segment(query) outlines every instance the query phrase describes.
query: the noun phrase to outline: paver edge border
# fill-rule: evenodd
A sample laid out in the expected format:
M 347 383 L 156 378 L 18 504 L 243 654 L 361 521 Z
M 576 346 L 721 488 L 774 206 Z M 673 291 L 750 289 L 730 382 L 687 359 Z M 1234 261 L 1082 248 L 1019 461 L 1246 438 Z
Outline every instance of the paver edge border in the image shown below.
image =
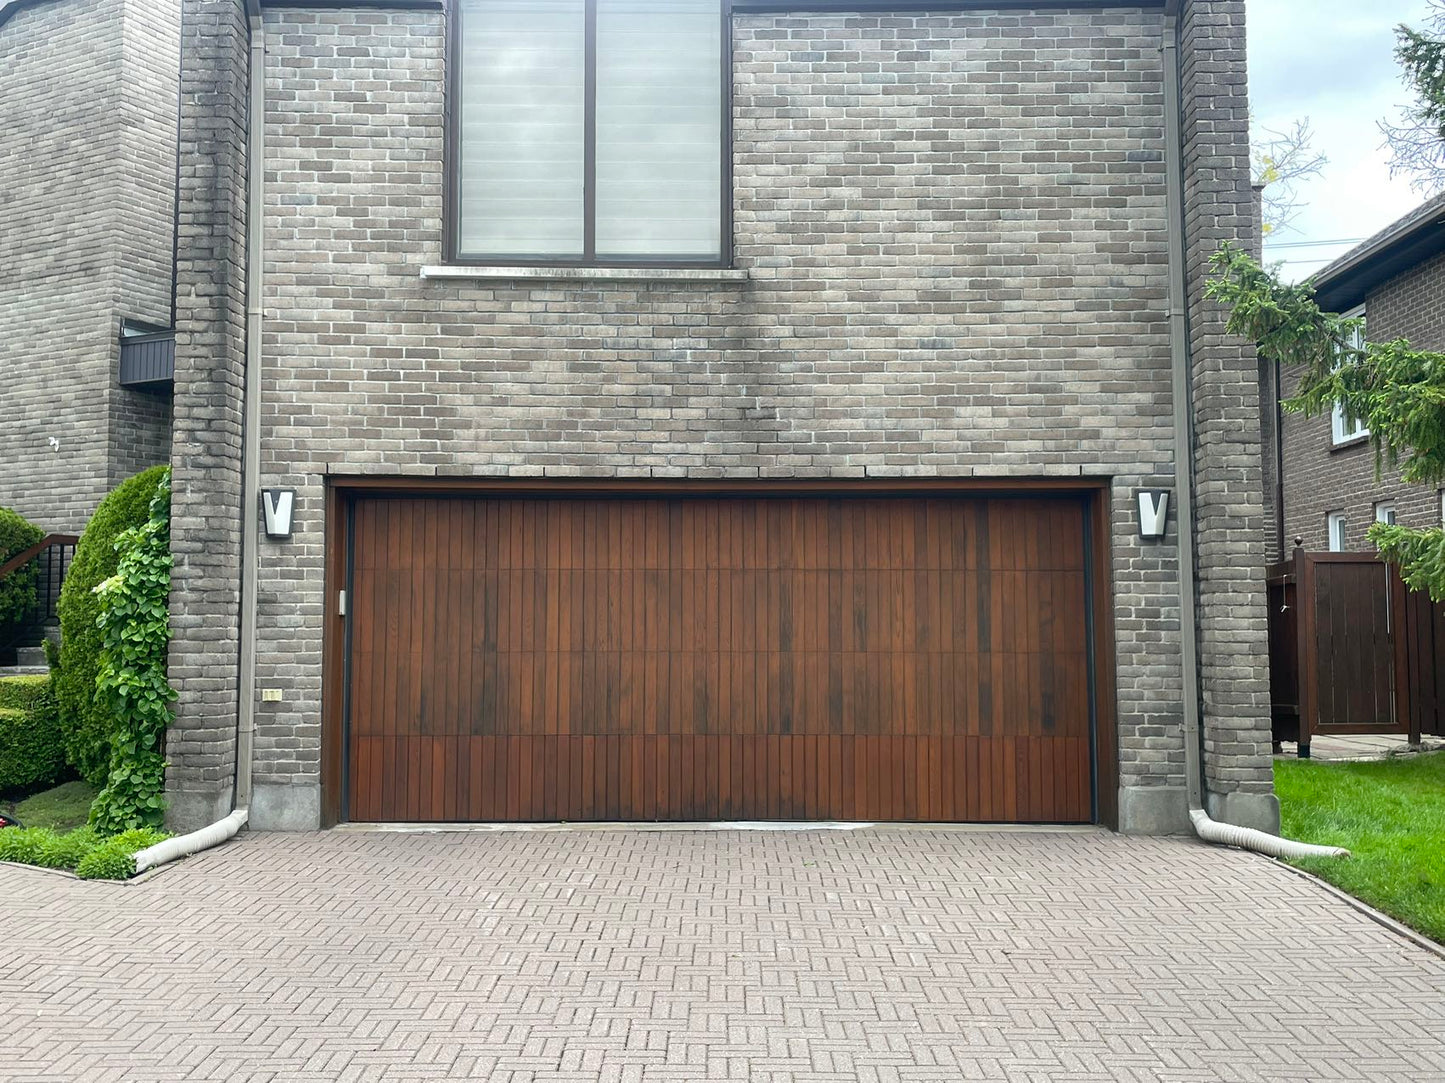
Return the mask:
M 1316 875 L 1276 858 L 1268 858 L 1272 863 L 1294 875 L 1312 883 L 1388 930 L 1445 961 L 1445 947 L 1349 893 Z
M 36 871 L 80 882 L 124 887 L 144 883 L 177 863 L 174 862 L 164 866 L 159 866 L 125 880 L 99 879 L 83 880 L 70 870 L 46 867 L 19 862 L 0 861 L 0 867 L 4 867 Z
M 357 834 L 441 834 L 574 833 L 621 831 L 641 833 L 746 833 L 750 834 L 851 833 L 882 829 L 912 831 L 942 831 L 961 834 L 1031 834 L 1088 836 L 1113 833 L 1097 824 L 1043 824 L 828 821 L 617 821 L 493 822 L 415 822 L 357 821 L 340 823 L 324 829 L 322 833 Z

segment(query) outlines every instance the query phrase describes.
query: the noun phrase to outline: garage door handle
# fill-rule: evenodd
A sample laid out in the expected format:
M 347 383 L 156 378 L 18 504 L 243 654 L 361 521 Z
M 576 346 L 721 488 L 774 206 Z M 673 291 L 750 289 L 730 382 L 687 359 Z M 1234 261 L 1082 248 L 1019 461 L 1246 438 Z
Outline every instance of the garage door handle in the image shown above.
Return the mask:
M 338 615 L 344 618 L 347 614 L 347 592 L 344 590 L 340 590 L 338 600 Z

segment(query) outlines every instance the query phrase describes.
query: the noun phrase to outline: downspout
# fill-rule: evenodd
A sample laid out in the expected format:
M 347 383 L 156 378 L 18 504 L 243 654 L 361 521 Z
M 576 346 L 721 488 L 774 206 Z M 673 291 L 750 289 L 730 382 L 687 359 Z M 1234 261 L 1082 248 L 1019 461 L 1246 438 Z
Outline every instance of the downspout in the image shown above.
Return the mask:
M 254 720 L 259 511 L 260 437 L 260 383 L 262 322 L 265 40 L 259 0 L 245 0 L 249 29 L 247 152 L 246 271 L 246 328 L 244 372 L 238 690 L 235 773 L 231 814 L 194 832 L 171 838 L 135 854 L 136 874 L 228 841 L 248 822 L 252 787 L 252 763 Z
M 1282 401 L 1282 378 L 1281 363 L 1277 358 L 1272 366 L 1273 374 L 1274 445 L 1275 469 L 1275 520 L 1277 551 L 1281 561 L 1288 559 L 1288 550 L 1286 546 L 1285 485 L 1285 464 L 1283 448 L 1285 418 Z
M 239 683 L 234 808 L 246 816 L 251 801 L 256 669 L 258 546 L 260 507 L 261 370 L 263 317 L 265 86 L 265 35 L 259 0 L 245 0 L 250 28 L 249 98 L 247 163 L 248 176 L 246 316 L 247 321 L 244 396 Z
M 1166 7 L 1163 45 L 1166 179 L 1168 204 L 1169 330 L 1171 351 L 1179 578 L 1183 724 L 1186 784 L 1190 820 L 1195 832 L 1202 840 L 1288 858 L 1349 855 L 1346 850 L 1296 842 L 1261 831 L 1214 821 L 1204 808 L 1204 782 L 1200 716 L 1200 689 L 1195 571 L 1192 402 L 1187 314 L 1181 82 L 1179 51 L 1179 0 L 1170 0 Z

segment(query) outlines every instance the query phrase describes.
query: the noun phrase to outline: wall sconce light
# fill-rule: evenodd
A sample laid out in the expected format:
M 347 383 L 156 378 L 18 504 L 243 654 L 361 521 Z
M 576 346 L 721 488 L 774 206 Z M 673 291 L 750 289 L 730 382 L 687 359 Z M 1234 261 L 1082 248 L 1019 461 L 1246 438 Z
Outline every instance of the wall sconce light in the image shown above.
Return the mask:
M 265 533 L 268 537 L 276 539 L 287 539 L 293 535 L 293 515 L 296 489 L 263 489 L 261 493 Z
M 1139 515 L 1139 530 L 1141 539 L 1161 540 L 1166 534 L 1170 490 L 1136 490 Z

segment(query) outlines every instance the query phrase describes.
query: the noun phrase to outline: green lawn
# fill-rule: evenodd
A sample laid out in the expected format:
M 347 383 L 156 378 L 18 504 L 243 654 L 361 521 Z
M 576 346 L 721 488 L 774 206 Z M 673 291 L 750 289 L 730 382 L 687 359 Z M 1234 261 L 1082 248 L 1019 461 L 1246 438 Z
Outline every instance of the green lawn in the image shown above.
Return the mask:
M 1304 860 L 1293 862 L 1439 942 L 1445 943 L 1445 751 L 1406 759 L 1363 763 L 1320 763 L 1305 761 L 1275 761 L 1275 783 L 1281 806 L 1284 835 L 1303 841 L 1343 846 L 1352 851 L 1352 858 Z
M 72 781 L 31 796 L 14 804 L 5 801 L 2 808 L 11 812 L 27 827 L 42 827 L 64 832 L 86 824 L 90 806 L 97 792 L 84 781 Z

